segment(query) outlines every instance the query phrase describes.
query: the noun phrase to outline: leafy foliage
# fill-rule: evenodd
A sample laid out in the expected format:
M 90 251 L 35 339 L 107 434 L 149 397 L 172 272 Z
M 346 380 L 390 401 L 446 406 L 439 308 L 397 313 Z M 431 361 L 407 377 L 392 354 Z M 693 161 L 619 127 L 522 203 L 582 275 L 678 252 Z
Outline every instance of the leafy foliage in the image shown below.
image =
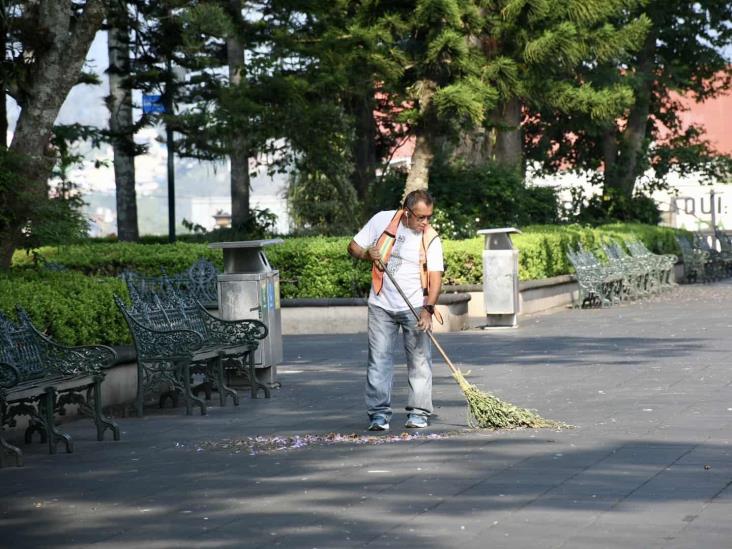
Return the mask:
M 548 224 L 558 222 L 558 198 L 553 188 L 527 187 L 515 170 L 492 163 L 476 166 L 463 166 L 437 162 L 430 173 L 429 189 L 436 202 L 434 226 L 445 237 L 453 239 L 470 238 L 480 229 L 510 226 L 524 226 L 532 224 Z M 398 205 L 404 184 L 403 174 L 395 172 L 384 178 L 376 189 L 371 203 L 375 212 L 381 209 L 393 209 Z
M 0 310 L 11 316 L 15 316 L 15 306 L 20 305 L 28 311 L 34 323 L 41 331 L 45 331 L 59 342 L 70 345 L 90 344 L 94 343 L 111 344 L 129 343 L 130 338 L 126 324 L 113 302 L 113 294 L 127 296 L 125 284 L 121 279 L 109 277 L 90 277 L 78 272 L 57 272 L 22 270 L 14 270 L 0 275 Z
M 535 103 L 525 125 L 524 147 L 528 158 L 540 165 L 546 173 L 554 173 L 569 166 L 581 171 L 595 171 L 597 183 L 603 185 L 603 198 L 590 205 L 590 212 L 598 220 L 608 216 L 617 219 L 650 219 L 646 214 L 651 212 L 634 197 L 639 192 L 647 192 L 666 187 L 668 175 L 673 171 L 683 176 L 693 173 L 705 182 L 723 181 L 732 176 L 732 159 L 716 150 L 704 136 L 704 128 L 685 122 L 689 99 L 702 101 L 729 90 L 732 83 L 732 67 L 725 49 L 732 38 L 732 4 L 724 0 L 650 0 L 642 2 L 606 2 L 623 8 L 597 30 L 597 60 L 578 66 L 574 79 L 594 89 L 624 90 L 613 109 L 620 108 L 619 115 L 611 118 L 593 116 L 593 110 L 581 109 L 568 118 L 566 108 L 583 97 L 565 97 L 561 92 L 549 103 Z M 628 48 L 623 56 L 607 55 L 605 50 L 615 44 L 613 29 L 621 30 L 619 37 L 630 44 L 642 42 L 642 47 Z M 636 182 L 643 175 L 643 188 L 636 187 Z
M 346 252 L 350 237 L 313 237 L 287 238 L 283 244 L 268 247 L 266 253 L 271 265 L 280 272 L 282 298 L 304 297 L 313 298 L 366 296 L 370 283 L 370 268 L 365 261 L 354 262 Z M 514 245 L 520 250 L 520 278 L 524 280 L 550 277 L 571 272 L 571 267 L 566 258 L 567 248 L 581 243 L 593 249 L 604 238 L 620 239 L 639 238 L 654 252 L 676 253 L 676 245 L 673 237 L 678 231 L 661 227 L 635 224 L 623 225 L 617 224 L 593 228 L 576 225 L 537 225 L 523 228 L 523 234 L 513 236 Z M 37 251 L 46 259 L 91 276 L 115 276 L 127 269 L 150 275 L 159 275 L 162 269 L 171 273 L 183 271 L 201 257 L 211 260 L 222 269 L 222 256 L 220 250 L 212 250 L 205 244 L 177 242 L 170 244 L 98 243 L 41 249 Z M 481 283 L 483 239 L 479 236 L 464 240 L 443 239 L 446 266 L 445 281 L 450 284 L 477 284 Z M 17 252 L 14 260 L 16 272 L 32 269 L 34 259 L 28 254 Z

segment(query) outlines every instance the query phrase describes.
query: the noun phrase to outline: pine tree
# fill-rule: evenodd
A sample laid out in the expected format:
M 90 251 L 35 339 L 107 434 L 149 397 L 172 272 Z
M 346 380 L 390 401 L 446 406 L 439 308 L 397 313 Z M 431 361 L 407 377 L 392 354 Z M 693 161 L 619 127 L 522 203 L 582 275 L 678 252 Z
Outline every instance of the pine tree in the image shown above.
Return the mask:
M 546 108 L 537 110 L 537 115 L 527 127 L 526 147 L 531 158 L 540 162 L 545 171 L 554 172 L 569 163 L 578 169 L 595 171 L 597 182 L 603 185 L 604 203 L 611 215 L 620 218 L 632 217 L 631 202 L 638 178 L 650 169 L 646 190 L 665 186 L 665 176 L 673 169 L 683 172 L 698 171 L 712 180 L 727 175 L 729 163 L 718 155 L 704 138 L 703 128 L 683 126 L 679 115 L 684 109 L 679 96 L 690 96 L 701 102 L 730 88 L 730 62 L 721 52 L 732 40 L 732 5 L 723 0 L 673 1 L 653 0 L 627 10 L 615 20 L 615 25 L 623 25 L 631 18 L 645 17 L 652 23 L 640 48 L 622 61 L 604 60 L 582 67 L 577 77 L 596 86 L 631 88 L 634 96 L 621 117 L 601 121 L 585 115 L 566 119 L 558 109 Z
M 624 25 L 611 25 L 629 7 L 640 4 L 640 0 L 619 1 L 589 0 L 567 2 L 563 0 L 498 0 L 483 5 L 483 26 L 478 37 L 484 61 L 484 75 L 500 94 L 496 106 L 488 115 L 482 128 L 463 137 L 463 146 L 477 143 L 472 156 L 462 160 L 469 165 L 492 161 L 522 171 L 524 167 L 522 124 L 538 110 L 546 109 L 553 110 L 566 120 L 579 116 L 587 116 L 594 120 L 607 121 L 620 115 L 632 100 L 632 90 L 627 86 L 614 85 L 604 86 L 581 77 L 582 67 L 608 61 L 620 62 L 631 52 L 638 49 L 650 23 L 643 17 L 630 18 Z
M 415 147 L 410 170 L 405 187 L 405 194 L 428 185 L 429 171 L 440 136 L 454 134 L 462 129 L 473 127 L 482 123 L 487 112 L 493 108 L 498 98 L 498 92 L 485 77 L 483 62 L 474 37 L 479 34 L 483 22 L 478 2 L 450 0 L 418 0 L 413 4 L 404 2 L 406 10 L 400 13 L 403 28 L 395 28 L 402 35 L 397 37 L 404 70 L 401 86 L 412 106 L 400 117 L 411 126 L 415 139 Z

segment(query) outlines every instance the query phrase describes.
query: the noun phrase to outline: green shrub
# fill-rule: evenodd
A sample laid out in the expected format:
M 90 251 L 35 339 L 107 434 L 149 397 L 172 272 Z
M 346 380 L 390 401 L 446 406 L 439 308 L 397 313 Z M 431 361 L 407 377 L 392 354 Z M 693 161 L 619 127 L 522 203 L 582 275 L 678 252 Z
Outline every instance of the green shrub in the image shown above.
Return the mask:
M 661 218 L 658 205 L 651 197 L 641 194 L 637 194 L 631 198 L 626 197 L 616 192 L 612 192 L 608 195 L 594 195 L 588 198 L 582 188 L 578 187 L 572 190 L 572 204 L 571 212 L 568 217 L 569 221 L 597 226 L 614 223 L 633 223 L 655 225 L 659 223 Z
M 283 244 L 266 248 L 267 257 L 274 268 L 280 271 L 281 287 L 281 297 L 286 298 L 346 297 L 367 295 L 370 284 L 370 274 L 369 265 L 364 261 L 356 262 L 347 254 L 347 247 L 351 237 L 305 237 L 288 239 Z
M 20 305 L 28 312 L 36 327 L 61 343 L 72 345 L 99 343 L 110 344 L 126 343 L 130 341 L 130 335 L 124 319 L 113 301 L 113 294 L 127 296 L 125 285 L 120 279 L 112 277 L 89 277 L 77 272 L 37 272 L 26 269 L 0 275 L 0 310 L 16 319 L 15 306 Z
M 354 262 L 345 251 L 351 237 L 303 237 L 286 239 L 283 244 L 266 248 L 267 257 L 274 268 L 280 271 L 282 298 L 346 297 L 367 295 L 370 283 L 369 265 L 365 262 Z M 566 251 L 580 243 L 590 249 L 596 249 L 603 239 L 621 240 L 639 238 L 655 253 L 678 253 L 674 239 L 675 230 L 654 226 L 631 224 L 613 224 L 594 228 L 572 225 L 546 225 L 525 227 L 522 234 L 514 235 L 513 243 L 520 251 L 519 262 L 521 280 L 538 279 L 570 273 L 572 269 L 566 257 Z M 212 250 L 205 244 L 179 243 L 173 245 L 153 244 L 147 245 L 124 243 L 97 243 L 84 245 L 40 249 L 46 259 L 60 263 L 70 269 L 94 276 L 117 276 L 124 268 L 151 275 L 159 275 L 161 266 L 169 273 L 183 271 L 200 257 L 206 257 L 222 269 L 222 255 L 220 250 Z M 482 280 L 482 259 L 483 237 L 475 237 L 467 240 L 444 240 L 446 270 L 445 284 L 480 284 Z M 29 270 L 28 276 L 33 276 L 32 257 L 19 252 L 14 258 L 17 271 Z
M 59 263 L 69 268 L 89 275 L 116 276 L 126 269 L 133 270 L 142 274 L 157 276 L 161 274 L 161 267 L 169 273 L 175 273 L 186 269 L 201 257 L 207 258 L 215 263 L 220 270 L 223 266 L 223 257 L 221 251 L 210 249 L 207 244 L 177 242 L 173 244 L 144 244 L 116 242 L 105 243 L 91 242 L 86 244 L 56 247 L 42 247 L 38 251 L 46 260 Z M 15 252 L 13 263 L 15 267 L 32 266 L 33 256 L 22 252 Z

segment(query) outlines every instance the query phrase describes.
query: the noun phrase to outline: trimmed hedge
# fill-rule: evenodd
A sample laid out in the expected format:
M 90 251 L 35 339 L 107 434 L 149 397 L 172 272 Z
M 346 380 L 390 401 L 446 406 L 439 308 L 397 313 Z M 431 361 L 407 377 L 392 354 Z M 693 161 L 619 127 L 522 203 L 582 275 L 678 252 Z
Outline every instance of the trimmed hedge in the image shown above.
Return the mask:
M 26 309 L 37 328 L 47 333 L 59 342 L 69 345 L 76 345 L 97 343 L 114 345 L 131 341 L 127 326 L 112 297 L 115 293 L 127 299 L 127 291 L 123 281 L 113 277 L 90 277 L 78 272 L 39 272 L 27 270 L 20 270 L 9 274 L 0 274 L 0 309 L 10 317 L 16 318 L 15 307 L 17 303 Z
M 173 244 L 143 244 L 116 242 L 91 242 L 85 244 L 56 247 L 43 247 L 36 251 L 47 260 L 62 264 L 70 269 L 94 276 L 116 276 L 126 269 L 133 270 L 145 275 L 160 275 L 162 267 L 170 273 L 185 270 L 201 257 L 214 261 L 221 270 L 223 264 L 221 251 L 210 249 L 207 244 L 177 242 Z M 13 257 L 13 266 L 18 267 L 33 267 L 33 256 L 19 250 Z
M 365 262 L 355 262 L 345 253 L 350 237 L 305 237 L 287 239 L 283 244 L 268 247 L 266 253 L 272 265 L 280 271 L 282 298 L 350 297 L 366 295 L 370 284 L 369 265 Z M 674 237 L 679 231 L 662 227 L 634 224 L 614 224 L 595 228 L 572 225 L 531 226 L 524 229 L 522 234 L 513 236 L 514 245 L 520 250 L 520 276 L 521 280 L 540 279 L 569 273 L 573 270 L 566 257 L 566 251 L 580 243 L 593 250 L 604 239 L 622 240 L 639 237 L 652 251 L 659 253 L 678 253 Z M 43 248 L 39 251 L 45 258 L 90 275 L 118 275 L 124 268 L 151 275 L 159 275 L 161 267 L 170 273 L 184 270 L 200 257 L 208 258 L 222 269 L 222 253 L 218 250 L 212 250 L 205 244 L 186 243 L 147 245 L 124 243 L 95 243 L 57 248 Z M 465 240 L 444 242 L 446 270 L 445 284 L 480 284 L 482 279 L 482 259 L 483 237 Z M 31 257 L 19 252 L 14 259 L 16 267 L 31 266 Z
M 588 249 L 597 249 L 601 241 L 640 239 L 653 253 L 679 253 L 674 236 L 682 231 L 662 227 L 634 224 L 615 224 L 594 228 L 573 225 L 531 226 L 522 230 L 522 234 L 512 235 L 513 244 L 519 251 L 519 276 L 521 280 L 533 280 L 573 273 L 573 269 L 567 258 L 567 251 L 574 248 L 580 243 Z M 444 242 L 444 252 L 446 267 L 445 284 L 481 284 L 483 268 L 482 264 L 483 236 L 467 240 Z

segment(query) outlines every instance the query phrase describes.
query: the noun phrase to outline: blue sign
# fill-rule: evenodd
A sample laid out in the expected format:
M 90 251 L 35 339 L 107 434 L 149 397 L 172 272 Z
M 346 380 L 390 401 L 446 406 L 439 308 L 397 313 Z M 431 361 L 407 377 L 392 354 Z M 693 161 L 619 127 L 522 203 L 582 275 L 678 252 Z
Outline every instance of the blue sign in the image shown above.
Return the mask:
M 165 107 L 162 101 L 162 95 L 142 95 L 142 109 L 144 114 L 157 113 L 165 113 Z

